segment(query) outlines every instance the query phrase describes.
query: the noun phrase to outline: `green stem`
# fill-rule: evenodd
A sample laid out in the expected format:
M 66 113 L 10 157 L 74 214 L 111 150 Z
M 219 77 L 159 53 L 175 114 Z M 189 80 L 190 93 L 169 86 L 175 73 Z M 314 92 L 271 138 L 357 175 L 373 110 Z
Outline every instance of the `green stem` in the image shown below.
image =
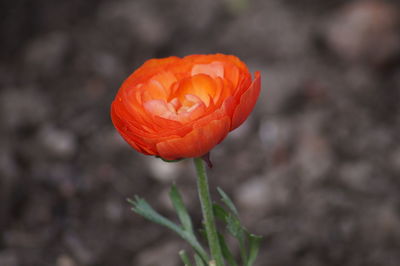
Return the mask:
M 210 196 L 208 183 L 207 176 L 204 163 L 201 158 L 194 158 L 194 163 L 196 168 L 197 176 L 197 183 L 200 201 L 201 204 L 206 233 L 211 253 L 212 260 L 214 260 L 216 266 L 223 266 L 224 262 L 222 253 L 218 237 L 215 221 L 212 204 Z

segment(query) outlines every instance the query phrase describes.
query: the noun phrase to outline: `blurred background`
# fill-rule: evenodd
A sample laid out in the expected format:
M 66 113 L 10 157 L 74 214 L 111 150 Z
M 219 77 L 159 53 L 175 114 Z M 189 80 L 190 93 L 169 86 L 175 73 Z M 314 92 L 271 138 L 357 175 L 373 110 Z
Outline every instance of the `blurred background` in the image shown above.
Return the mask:
M 174 0 L 88 0 L 84 1 L 17 0 L 0 2 L 0 266 L 98 266 L 121 265 L 144 266 L 181 266 L 177 251 L 187 247 L 178 237 L 132 213 L 125 199 L 136 194 L 144 197 L 166 216 L 175 219 L 167 195 L 171 182 L 177 183 L 198 225 L 200 220 L 193 169 L 190 159 L 173 165 L 139 154 L 122 141 L 112 125 L 109 116 L 110 105 L 122 81 L 148 58 L 219 52 L 238 55 L 254 71 L 261 70 L 263 88 L 257 107 L 247 122 L 233 133 L 211 153 L 215 168 L 209 171 L 212 187 L 221 186 L 237 203 L 244 223 L 251 231 L 265 236 L 257 266 L 353 266 L 400 266 L 400 52 L 399 1 L 247 0 L 208 0 L 196 1 Z

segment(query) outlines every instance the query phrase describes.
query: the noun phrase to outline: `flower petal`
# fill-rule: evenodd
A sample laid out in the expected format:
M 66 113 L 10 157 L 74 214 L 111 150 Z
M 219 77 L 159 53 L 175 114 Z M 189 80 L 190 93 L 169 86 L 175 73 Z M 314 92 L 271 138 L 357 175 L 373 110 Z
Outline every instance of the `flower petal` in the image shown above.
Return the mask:
M 229 117 L 225 117 L 220 120 L 214 120 L 207 124 L 201 127 L 196 128 L 191 132 L 185 136 L 181 138 L 176 138 L 161 142 L 156 145 L 157 150 L 161 157 L 165 159 L 171 160 L 183 158 L 199 157 L 205 154 L 225 138 L 229 131 L 230 125 L 230 121 Z
M 233 114 L 231 129 L 232 130 L 233 130 L 240 126 L 247 118 L 253 109 L 256 103 L 258 97 L 260 93 L 261 83 L 260 74 L 261 73 L 257 72 L 255 74 L 255 78 L 248 89 L 248 90 L 243 93 L 241 97 L 238 105 L 235 110 Z

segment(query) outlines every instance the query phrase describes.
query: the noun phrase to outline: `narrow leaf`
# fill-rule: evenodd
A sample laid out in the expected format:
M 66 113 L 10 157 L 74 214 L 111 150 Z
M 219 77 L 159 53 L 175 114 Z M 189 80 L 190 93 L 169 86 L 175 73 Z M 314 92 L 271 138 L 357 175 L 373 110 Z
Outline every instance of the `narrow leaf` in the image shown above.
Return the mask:
M 260 245 L 262 238 L 263 237 L 252 234 L 249 234 L 249 254 L 247 262 L 247 266 L 252 266 L 255 261 L 258 254 Z
M 241 242 L 244 242 L 245 238 L 245 229 L 241 226 L 240 222 L 237 218 L 232 215 L 228 215 L 230 216 L 227 216 L 227 229 L 230 234 L 236 238 Z
M 199 231 L 198 232 L 201 237 L 202 237 L 205 242 L 208 242 L 207 234 L 205 229 L 201 228 L 197 230 Z
M 203 261 L 197 254 L 194 255 L 196 266 L 205 266 L 204 262 Z
M 184 266 L 192 266 L 192 264 L 191 264 L 188 256 L 185 250 L 181 250 L 180 252 L 179 250 L 179 255 L 184 264 Z
M 175 185 L 172 185 L 169 195 L 174 207 L 177 212 L 180 221 L 184 229 L 191 232 L 193 231 L 192 226 L 192 222 L 190 217 L 184 204 L 180 193 Z
M 227 218 L 230 214 L 221 206 L 219 205 L 214 203 L 213 206 L 213 210 L 215 217 L 226 223 L 227 223 Z
M 183 230 L 182 228 L 163 216 L 156 212 L 147 202 L 147 201 L 135 195 L 135 200 L 129 199 L 128 198 L 128 202 L 133 205 L 132 210 L 138 214 L 155 223 L 159 224 L 168 228 L 176 233 L 190 244 L 196 252 L 204 261 L 208 261 L 208 255 L 196 238 L 192 232 Z
M 184 234 L 184 231 L 177 225 L 168 219 L 156 212 L 147 202 L 147 201 L 137 196 L 135 196 L 135 200 L 128 199 L 128 202 L 133 205 L 133 206 L 132 210 L 138 214 L 155 223 L 159 224 L 168 228 L 175 232 L 181 236 L 185 235 Z
M 241 257 L 243 262 L 245 263 L 246 262 L 248 257 L 247 254 L 248 253 L 246 249 L 246 231 L 242 226 L 238 218 L 232 214 L 230 214 L 227 218 L 227 228 L 228 232 L 238 240 L 239 244 Z
M 230 198 L 222 189 L 218 187 L 217 190 L 220 195 L 222 198 L 222 200 L 227 206 L 234 215 L 238 217 L 238 212 L 233 202 Z
M 222 252 L 224 257 L 228 263 L 229 265 L 233 266 L 237 266 L 237 264 L 227 244 L 226 243 L 224 236 L 222 234 L 218 234 L 220 244 Z

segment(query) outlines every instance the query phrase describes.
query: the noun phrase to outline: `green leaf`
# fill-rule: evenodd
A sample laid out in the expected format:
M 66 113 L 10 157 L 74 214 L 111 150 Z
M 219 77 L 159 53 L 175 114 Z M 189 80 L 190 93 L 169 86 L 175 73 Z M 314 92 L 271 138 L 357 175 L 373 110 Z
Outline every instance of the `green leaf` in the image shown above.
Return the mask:
M 204 262 L 203 261 L 197 254 L 194 255 L 196 266 L 205 266 Z
M 200 228 L 199 230 L 198 228 L 198 232 L 205 242 L 209 241 L 208 240 L 206 230 L 204 228 Z
M 188 231 L 193 232 L 191 219 L 183 202 L 181 195 L 175 185 L 172 185 L 169 195 L 174 207 L 177 212 L 180 221 L 184 229 Z
M 244 244 L 245 236 L 245 230 L 242 226 L 239 220 L 235 216 L 231 215 L 227 216 L 227 229 L 230 234 L 239 240 L 239 242 L 243 242 Z
M 226 204 L 230 211 L 237 217 L 239 216 L 238 213 L 238 212 L 233 202 L 229 197 L 222 189 L 218 187 L 217 190 L 221 197 L 222 197 L 222 201 Z
M 237 264 L 227 244 L 226 243 L 224 236 L 222 234 L 218 234 L 218 236 L 222 252 L 224 258 L 225 258 L 229 265 L 233 266 L 237 266 Z
M 185 250 L 181 250 L 180 252 L 179 250 L 179 255 L 184 264 L 184 266 L 192 266 L 192 264 L 191 264 L 188 256 Z
M 126 200 L 133 205 L 132 210 L 138 214 L 153 222 L 161 225 L 166 227 L 170 229 L 176 233 L 190 244 L 196 252 L 204 261 L 208 261 L 208 255 L 198 241 L 193 233 L 189 231 L 183 230 L 182 228 L 163 216 L 156 212 L 147 202 L 147 201 L 135 195 L 135 200 L 130 199 Z
M 227 217 L 231 215 L 231 214 L 226 211 L 223 207 L 219 205 L 214 203 L 213 206 L 213 210 L 215 217 L 226 223 L 227 223 Z
M 249 234 L 249 254 L 246 266 L 252 266 L 255 261 L 258 254 L 260 245 L 261 243 L 262 237 L 257 235 L 251 234 Z
M 175 232 L 181 236 L 185 235 L 183 230 L 177 225 L 168 219 L 158 213 L 148 204 L 146 200 L 137 196 L 135 196 L 135 200 L 129 199 L 128 200 L 129 203 L 133 205 L 133 206 L 132 210 L 138 214 L 155 223 L 159 224 L 168 228 Z

